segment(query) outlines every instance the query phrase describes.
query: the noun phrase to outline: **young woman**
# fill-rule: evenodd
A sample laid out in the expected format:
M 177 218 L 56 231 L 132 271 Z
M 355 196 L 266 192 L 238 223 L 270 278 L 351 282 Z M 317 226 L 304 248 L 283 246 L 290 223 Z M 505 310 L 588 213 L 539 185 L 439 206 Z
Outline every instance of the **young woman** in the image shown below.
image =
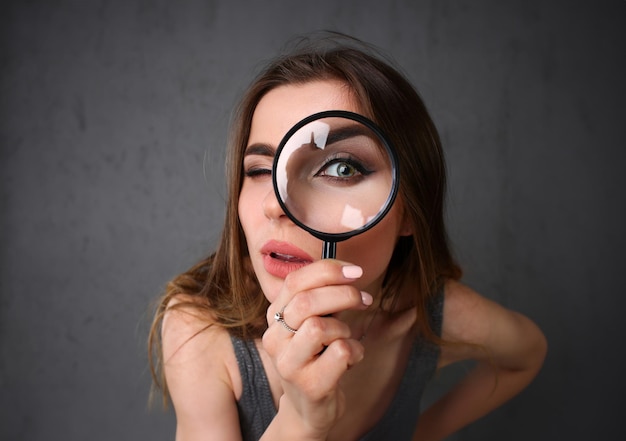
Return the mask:
M 173 403 L 177 420 L 177 440 L 440 440 L 494 409 L 524 389 L 538 373 L 546 354 L 546 338 L 532 321 L 485 298 L 458 281 L 462 273 L 450 253 L 444 223 L 445 166 L 438 134 L 418 94 L 401 74 L 366 45 L 350 39 L 338 38 L 311 41 L 274 60 L 254 81 L 243 98 L 234 121 L 228 153 L 229 196 L 224 230 L 216 252 L 168 284 L 150 334 L 156 381 Z M 272 187 L 272 161 L 281 139 L 294 124 L 311 114 L 328 110 L 357 112 L 375 122 L 391 140 L 398 154 L 401 180 L 398 195 L 389 213 L 370 230 L 339 244 L 336 259 L 319 259 L 322 243 L 288 219 L 277 200 Z M 466 359 L 476 360 L 476 366 L 461 382 L 420 415 L 420 399 L 425 384 L 438 368 Z

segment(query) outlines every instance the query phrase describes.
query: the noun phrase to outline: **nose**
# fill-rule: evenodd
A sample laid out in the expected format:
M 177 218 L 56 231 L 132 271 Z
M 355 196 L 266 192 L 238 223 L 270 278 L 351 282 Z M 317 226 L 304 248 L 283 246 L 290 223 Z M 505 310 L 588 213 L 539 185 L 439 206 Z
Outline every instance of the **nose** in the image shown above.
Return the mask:
M 277 220 L 281 218 L 286 216 L 276 197 L 275 193 L 272 189 L 267 193 L 262 202 L 263 211 L 266 217 L 271 220 Z

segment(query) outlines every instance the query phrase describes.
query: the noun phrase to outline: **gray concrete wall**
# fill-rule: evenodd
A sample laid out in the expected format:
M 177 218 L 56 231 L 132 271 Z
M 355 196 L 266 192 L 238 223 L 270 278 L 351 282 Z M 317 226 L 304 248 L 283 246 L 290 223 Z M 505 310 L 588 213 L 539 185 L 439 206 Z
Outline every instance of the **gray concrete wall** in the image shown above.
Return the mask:
M 48 1 L 2 1 L 0 16 L 0 440 L 68 440 L 173 439 L 173 415 L 146 409 L 149 378 L 144 347 L 149 305 L 169 278 L 209 251 L 220 229 L 224 205 L 223 148 L 231 107 L 258 67 L 293 35 L 319 29 L 335 29 L 360 37 L 384 48 L 402 65 L 425 99 L 442 134 L 448 156 L 451 181 L 449 205 L 450 229 L 457 253 L 466 270 L 466 281 L 489 297 L 531 316 L 546 332 L 551 349 L 544 369 L 530 388 L 494 414 L 451 438 L 455 440 L 605 439 L 622 425 L 616 407 L 625 393 L 622 356 L 624 325 L 624 192 L 626 7 L 624 0 L 586 1 L 398 1 L 319 1 L 299 4 L 289 1 Z M 451 380 L 446 372 L 432 386 L 426 399 L 434 399 Z

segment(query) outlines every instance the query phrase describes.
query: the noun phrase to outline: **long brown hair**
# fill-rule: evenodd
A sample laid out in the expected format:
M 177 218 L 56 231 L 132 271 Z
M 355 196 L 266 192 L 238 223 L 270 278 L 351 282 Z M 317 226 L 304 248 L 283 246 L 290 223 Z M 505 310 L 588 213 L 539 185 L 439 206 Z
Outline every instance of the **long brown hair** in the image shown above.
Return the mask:
M 389 137 L 396 148 L 399 159 L 401 177 L 399 195 L 403 205 L 403 212 L 412 228 L 413 235 L 400 238 L 389 264 L 383 286 L 384 304 L 392 306 L 403 287 L 410 286 L 414 297 L 408 302 L 417 309 L 417 331 L 430 341 L 440 341 L 430 327 L 428 317 L 428 303 L 441 289 L 447 278 L 459 279 L 462 273 L 451 255 L 444 223 L 444 203 L 446 184 L 446 169 L 439 135 L 419 95 L 401 73 L 377 49 L 350 37 L 336 34 L 299 41 L 291 50 L 275 59 L 257 76 L 241 100 L 231 125 L 227 162 L 228 195 L 224 227 L 218 247 L 214 253 L 168 283 L 165 293 L 160 299 L 150 333 L 149 348 L 154 382 L 166 392 L 160 343 L 161 322 L 171 300 L 184 294 L 193 300 L 176 305 L 192 306 L 199 314 L 207 313 L 207 322 L 225 327 L 232 334 L 246 338 L 259 338 L 266 328 L 265 315 L 268 305 L 252 269 L 245 240 L 238 216 L 239 195 L 242 184 L 242 169 L 243 153 L 247 144 L 253 114 L 258 103 L 267 92 L 282 85 L 305 83 L 318 80 L 341 80 L 352 90 L 362 113 L 377 123 Z

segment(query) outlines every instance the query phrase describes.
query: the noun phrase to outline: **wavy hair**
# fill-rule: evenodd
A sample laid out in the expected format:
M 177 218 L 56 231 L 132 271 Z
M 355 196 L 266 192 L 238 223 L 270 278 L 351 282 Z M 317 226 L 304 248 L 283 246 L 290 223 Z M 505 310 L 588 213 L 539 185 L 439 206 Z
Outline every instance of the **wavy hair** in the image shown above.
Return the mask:
M 362 114 L 377 123 L 392 141 L 398 154 L 400 169 L 399 199 L 403 205 L 403 212 L 412 228 L 412 235 L 401 237 L 396 245 L 383 282 L 383 304 L 390 309 L 397 302 L 398 293 L 411 292 L 412 299 L 402 299 L 417 309 L 416 329 L 423 337 L 434 342 L 442 342 L 429 326 L 428 303 L 441 289 L 446 279 L 459 279 L 462 273 L 451 253 L 444 223 L 444 204 L 446 189 L 446 168 L 439 135 L 421 97 L 397 67 L 376 48 L 346 35 L 334 33 L 300 39 L 288 50 L 269 63 L 254 80 L 242 98 L 233 117 L 228 145 L 226 170 L 228 194 L 224 227 L 215 252 L 169 282 L 157 306 L 149 337 L 149 352 L 154 383 L 167 395 L 167 387 L 163 373 L 160 334 L 162 320 L 172 300 L 183 297 L 188 300 L 176 303 L 175 308 L 190 306 L 207 320 L 207 327 L 216 324 L 225 328 L 232 334 L 245 338 L 259 338 L 267 327 L 265 316 L 268 303 L 260 288 L 250 263 L 249 254 L 238 215 L 238 205 L 243 176 L 242 168 L 243 154 L 247 144 L 253 115 L 257 105 L 267 92 L 281 86 L 322 80 L 338 80 L 346 84 L 353 94 Z

